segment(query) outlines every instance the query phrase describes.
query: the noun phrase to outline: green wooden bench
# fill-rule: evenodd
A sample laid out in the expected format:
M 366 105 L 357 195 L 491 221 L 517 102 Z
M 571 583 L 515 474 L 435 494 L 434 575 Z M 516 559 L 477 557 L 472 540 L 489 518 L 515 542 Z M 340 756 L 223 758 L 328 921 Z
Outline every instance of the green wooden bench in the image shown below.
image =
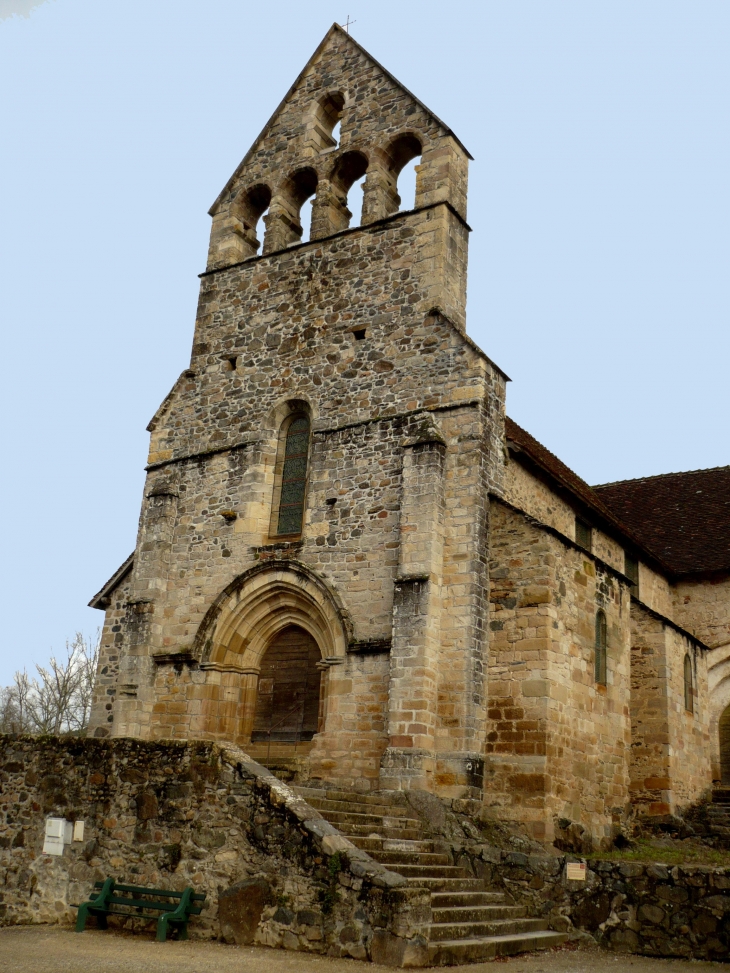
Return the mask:
M 157 941 L 164 942 L 170 925 L 178 928 L 181 939 L 188 939 L 187 923 L 190 915 L 200 915 L 206 898 L 205 894 L 195 892 L 191 886 L 180 892 L 117 884 L 114 879 L 108 878 L 104 881 L 97 881 L 91 893 L 92 898 L 78 906 L 76 932 L 83 932 L 89 915 L 96 917 L 100 929 L 107 929 L 107 915 L 113 915 L 157 921 Z

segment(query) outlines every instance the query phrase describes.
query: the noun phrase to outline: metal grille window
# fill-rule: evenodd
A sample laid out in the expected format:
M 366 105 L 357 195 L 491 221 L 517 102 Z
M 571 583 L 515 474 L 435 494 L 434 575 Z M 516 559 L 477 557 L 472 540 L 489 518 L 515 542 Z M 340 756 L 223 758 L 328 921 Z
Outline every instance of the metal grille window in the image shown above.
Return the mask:
M 605 686 L 607 681 L 607 627 L 606 616 L 603 610 L 599 610 L 596 615 L 595 626 L 595 680 L 597 684 Z
M 690 713 L 694 713 L 694 700 L 693 681 L 692 662 L 689 655 L 685 655 L 684 664 L 684 700 L 685 710 Z
M 310 433 L 310 426 L 308 418 L 302 414 L 293 418 L 287 430 L 279 506 L 277 534 L 301 534 L 303 520 Z

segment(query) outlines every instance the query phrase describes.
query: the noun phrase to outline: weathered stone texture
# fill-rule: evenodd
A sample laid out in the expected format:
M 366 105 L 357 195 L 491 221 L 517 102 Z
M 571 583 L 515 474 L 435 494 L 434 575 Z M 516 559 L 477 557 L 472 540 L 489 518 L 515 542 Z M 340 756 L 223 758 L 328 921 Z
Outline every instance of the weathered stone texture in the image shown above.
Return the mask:
M 430 917 L 430 896 L 425 890 L 409 889 L 406 880 L 371 860 L 286 787 L 236 749 L 198 743 L 12 738 L 0 737 L 0 924 L 75 921 L 75 911 L 69 905 L 86 900 L 95 880 L 112 876 L 127 883 L 180 890 L 190 884 L 208 895 L 203 914 L 190 922 L 189 935 L 368 959 L 386 949 L 396 952 L 419 946 Z M 46 815 L 85 821 L 84 840 L 66 847 L 61 857 L 41 853 Z
M 476 874 L 490 874 L 495 888 L 503 887 L 517 903 L 524 905 L 531 916 L 547 918 L 553 930 L 587 932 L 601 945 L 617 952 L 656 956 L 724 961 L 730 946 L 730 895 L 730 869 L 701 866 L 679 866 L 587 859 L 586 881 L 567 880 L 566 865 L 577 858 L 573 855 L 555 857 L 504 851 L 468 842 L 461 853 L 469 858 Z
M 625 584 L 606 564 L 544 532 L 521 512 L 496 500 L 492 505 L 490 576 L 491 580 L 490 729 L 487 740 L 488 766 L 485 802 L 497 815 L 524 822 L 538 840 L 554 840 L 559 819 L 577 822 L 600 843 L 609 842 L 628 804 L 627 756 L 630 744 L 629 702 L 629 600 Z M 595 623 L 597 609 L 605 611 L 608 625 L 607 685 L 597 685 L 594 674 Z
M 265 654 L 290 627 L 316 644 L 299 694 L 320 686 L 319 714 L 309 712 L 307 749 L 295 756 L 302 775 L 364 789 L 387 788 L 474 800 L 526 826 L 535 837 L 564 846 L 607 842 L 629 811 L 629 763 L 635 802 L 650 814 L 694 800 L 709 783 L 708 740 L 730 700 L 730 582 L 716 578 L 677 582 L 626 533 L 595 492 L 503 414 L 507 378 L 465 334 L 467 153 L 453 133 L 336 25 L 326 37 L 214 204 L 208 267 L 202 276 L 191 361 L 152 419 L 148 469 L 133 560 L 93 601 L 107 611 L 91 724 L 92 736 L 215 741 L 247 746 L 254 731 L 258 694 L 273 691 L 277 668 Z M 607 684 L 595 677 L 596 612 L 606 614 L 608 647 Z M 399 211 L 398 174 L 418 157 L 415 207 Z M 308 428 L 296 476 L 286 476 L 290 422 Z M 686 652 L 693 658 L 697 707 L 691 719 L 683 710 L 682 667 Z M 279 534 L 280 512 L 296 493 L 302 529 Z M 362 226 L 353 226 L 347 193 L 364 176 Z M 592 552 L 576 544 L 576 516 L 592 524 Z M 706 651 L 695 639 L 717 639 L 708 675 L 713 699 L 709 705 Z M 310 239 L 303 243 L 302 208 L 313 205 Z M 626 571 L 638 560 L 639 586 L 630 597 Z M 712 772 L 721 773 L 717 741 Z
M 635 603 L 632 607 L 631 692 L 632 725 L 631 776 L 632 799 L 640 812 L 658 816 L 672 814 L 707 795 L 711 780 L 709 731 L 710 715 L 708 703 L 706 659 L 701 649 L 670 625 Z M 684 661 L 687 654 L 693 662 L 693 712 L 686 711 L 684 692 Z
M 270 610 L 278 612 L 277 597 L 289 603 L 288 623 L 306 628 L 319 644 L 324 669 L 322 717 L 310 764 L 314 772 L 377 782 L 381 755 L 392 787 L 426 786 L 454 796 L 480 789 L 485 713 L 487 491 L 501 489 L 505 377 L 463 334 L 466 269 L 466 155 L 451 133 L 335 29 L 214 207 L 210 272 L 203 276 L 191 362 L 150 424 L 151 438 L 148 473 L 130 587 L 119 680 L 128 687 L 115 712 L 114 735 L 248 741 L 262 656 L 276 623 L 264 618 L 261 593 L 268 584 Z M 277 505 L 281 487 L 282 424 L 297 408 L 307 411 L 312 427 L 303 528 L 295 538 L 277 537 Z M 394 196 L 384 208 L 376 201 L 394 187 L 406 135 L 423 147 L 415 211 L 398 214 Z M 351 230 L 342 221 L 342 172 L 356 146 L 367 168 L 365 226 Z M 299 246 L 291 193 L 305 162 L 317 187 L 312 241 Z M 265 182 L 272 194 L 263 256 L 246 251 L 249 189 Z M 333 77 L 341 77 L 347 96 L 327 105 L 342 112 L 342 142 L 336 150 L 323 137 L 322 98 L 332 100 Z M 369 671 L 345 658 L 369 645 L 391 652 L 387 686 L 381 660 Z M 373 698 L 371 715 L 352 719 L 350 695 L 357 686 Z M 396 599 L 416 584 L 424 609 L 400 612 Z M 430 671 L 421 688 L 410 681 L 423 653 Z M 244 242 L 236 260 L 230 234 Z M 372 99 L 386 99 L 374 116 Z
M 92 705 L 90 717 L 90 736 L 103 737 L 110 735 L 113 729 L 116 694 L 120 691 L 119 680 L 120 661 L 125 651 L 125 630 L 130 608 L 129 601 L 131 590 L 131 564 L 123 566 L 123 574 L 103 606 L 106 610 L 99 646 L 99 656 L 92 698 Z

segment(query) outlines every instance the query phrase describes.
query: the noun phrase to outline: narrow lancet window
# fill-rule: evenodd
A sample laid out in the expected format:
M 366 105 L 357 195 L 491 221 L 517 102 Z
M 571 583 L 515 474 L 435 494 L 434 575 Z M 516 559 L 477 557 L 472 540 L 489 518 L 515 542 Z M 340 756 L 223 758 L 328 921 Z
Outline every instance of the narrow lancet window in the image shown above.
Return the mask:
M 694 713 L 694 702 L 693 681 L 692 662 L 690 656 L 687 654 L 684 659 L 684 700 L 685 710 L 690 713 Z
M 596 615 L 595 626 L 595 680 L 597 684 L 605 686 L 607 682 L 607 625 L 605 611 L 599 610 Z
M 289 425 L 286 435 L 278 517 L 277 534 L 299 534 L 302 530 L 309 448 L 310 424 L 307 416 L 300 414 L 294 416 Z

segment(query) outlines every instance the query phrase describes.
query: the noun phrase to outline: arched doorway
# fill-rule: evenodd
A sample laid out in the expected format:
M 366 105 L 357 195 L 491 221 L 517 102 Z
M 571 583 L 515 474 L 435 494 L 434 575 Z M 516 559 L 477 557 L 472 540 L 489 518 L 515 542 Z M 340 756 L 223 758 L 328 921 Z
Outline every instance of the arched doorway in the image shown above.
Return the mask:
M 720 716 L 718 724 L 720 757 L 721 777 L 722 784 L 730 786 L 730 706 L 727 706 L 723 711 Z
M 320 708 L 321 670 L 318 665 L 321 661 L 321 651 L 312 635 L 299 626 L 291 625 L 282 630 L 272 639 L 261 660 L 251 741 L 292 742 L 311 740 L 319 728 Z

